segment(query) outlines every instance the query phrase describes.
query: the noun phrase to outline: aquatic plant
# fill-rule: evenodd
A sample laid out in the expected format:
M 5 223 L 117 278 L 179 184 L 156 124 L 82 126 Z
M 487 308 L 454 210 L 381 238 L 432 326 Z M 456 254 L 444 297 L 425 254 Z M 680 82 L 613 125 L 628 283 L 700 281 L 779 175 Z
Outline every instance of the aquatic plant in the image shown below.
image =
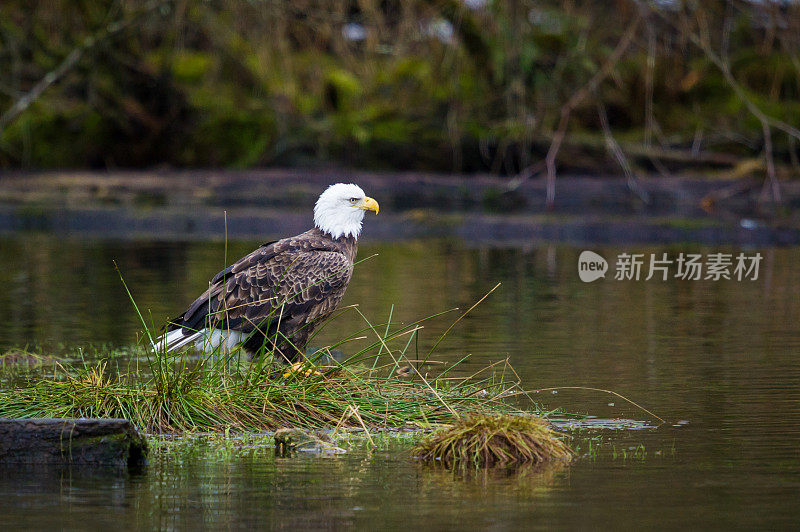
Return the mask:
M 51 364 L 56 360 L 51 356 L 31 351 L 26 348 L 22 349 L 13 349 L 0 353 L 0 367 L 5 368 L 6 366 L 18 368 L 21 367 L 34 367 L 46 364 Z
M 381 366 L 372 368 L 361 363 L 347 362 L 307 376 L 283 375 L 285 369 L 267 362 L 254 362 L 246 368 L 237 370 L 237 362 L 222 363 L 185 354 L 161 363 L 158 373 L 144 375 L 137 373 L 113 374 L 104 363 L 86 368 L 60 366 L 50 376 L 37 378 L 0 390 L 0 417 L 76 417 L 127 418 L 149 432 L 181 432 L 205 430 L 270 430 L 285 426 L 316 428 L 336 426 L 362 428 L 368 431 L 378 427 L 427 426 L 451 422 L 462 415 L 492 412 L 510 412 L 518 410 L 499 398 L 515 392 L 517 385 L 494 376 L 483 379 L 467 379 L 457 382 L 447 379 L 415 380 L 391 375 L 393 367 Z
M 483 467 L 516 463 L 528 463 L 537 464 L 554 460 L 570 461 L 573 453 L 561 435 L 552 430 L 542 418 L 531 415 L 502 415 L 474 414 L 458 419 L 454 424 L 439 429 L 419 443 L 413 450 L 413 455 L 427 462 L 439 461 L 446 466 L 462 466 L 471 465 Z

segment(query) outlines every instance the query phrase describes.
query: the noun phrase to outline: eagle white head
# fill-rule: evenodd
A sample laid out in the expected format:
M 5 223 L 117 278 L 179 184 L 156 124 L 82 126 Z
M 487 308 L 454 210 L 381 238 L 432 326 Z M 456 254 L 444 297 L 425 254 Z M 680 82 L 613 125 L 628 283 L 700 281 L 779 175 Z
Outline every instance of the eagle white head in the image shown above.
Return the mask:
M 335 238 L 344 236 L 357 238 L 361 232 L 362 222 L 366 211 L 373 211 L 377 214 L 379 210 L 379 205 L 374 199 L 367 197 L 362 189 L 354 184 L 337 183 L 329 186 L 320 196 L 314 207 L 314 223 L 316 227 Z

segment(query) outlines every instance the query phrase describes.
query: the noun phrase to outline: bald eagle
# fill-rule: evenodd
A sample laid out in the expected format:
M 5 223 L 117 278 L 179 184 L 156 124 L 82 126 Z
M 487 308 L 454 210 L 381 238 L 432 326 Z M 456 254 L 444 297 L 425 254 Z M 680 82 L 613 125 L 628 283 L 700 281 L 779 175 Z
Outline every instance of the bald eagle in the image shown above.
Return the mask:
M 302 350 L 314 328 L 334 311 L 341 300 L 349 283 L 357 250 L 357 241 L 366 211 L 379 212 L 379 204 L 356 185 L 339 183 L 327 187 L 314 206 L 314 228 L 299 235 L 264 244 L 214 276 L 207 290 L 192 303 L 183 314 L 168 323 L 166 331 L 156 342 L 159 347 L 169 352 L 190 345 L 207 352 L 232 349 L 240 345 L 248 352 L 256 353 L 263 349 L 274 351 L 277 359 L 293 362 L 302 356 Z

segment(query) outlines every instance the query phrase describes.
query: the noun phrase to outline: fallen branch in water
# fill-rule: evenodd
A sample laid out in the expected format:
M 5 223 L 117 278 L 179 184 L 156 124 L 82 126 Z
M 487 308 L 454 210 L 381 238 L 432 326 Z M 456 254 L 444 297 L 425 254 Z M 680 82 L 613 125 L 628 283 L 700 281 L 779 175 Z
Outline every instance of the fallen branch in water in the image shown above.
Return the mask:
M 611 394 L 629 403 L 645 412 L 661 422 L 662 424 L 667 422 L 666 421 L 652 412 L 637 403 L 618 393 L 611 390 L 609 390 L 591 387 L 577 386 L 562 386 L 560 387 L 556 387 L 542 388 L 529 391 L 525 393 L 536 393 L 544 391 L 575 390 L 597 391 Z

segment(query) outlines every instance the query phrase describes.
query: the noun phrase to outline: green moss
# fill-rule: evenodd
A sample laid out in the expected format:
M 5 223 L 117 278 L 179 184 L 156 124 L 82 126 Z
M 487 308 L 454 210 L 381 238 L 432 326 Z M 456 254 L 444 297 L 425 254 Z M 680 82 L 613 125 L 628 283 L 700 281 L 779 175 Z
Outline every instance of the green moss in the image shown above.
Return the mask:
M 363 93 L 363 88 L 360 80 L 350 72 L 340 68 L 331 68 L 326 75 L 326 81 L 332 85 L 341 95 L 348 98 L 350 104 L 355 103 L 355 99 Z
M 187 51 L 182 51 L 175 54 L 172 60 L 172 70 L 177 80 L 186 83 L 198 83 L 210 70 L 213 63 L 212 59 L 207 53 Z

